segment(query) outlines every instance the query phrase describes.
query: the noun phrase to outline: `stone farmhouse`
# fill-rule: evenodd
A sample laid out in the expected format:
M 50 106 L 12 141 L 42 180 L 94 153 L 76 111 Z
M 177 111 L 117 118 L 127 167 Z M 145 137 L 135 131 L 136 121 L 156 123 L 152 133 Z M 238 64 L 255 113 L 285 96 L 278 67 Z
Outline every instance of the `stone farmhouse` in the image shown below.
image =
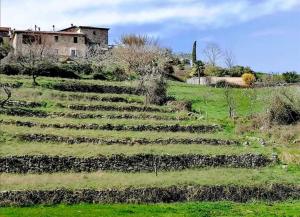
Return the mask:
M 6 27 L 0 27 L 0 44 L 5 43 L 9 43 L 10 41 L 10 30 L 11 32 L 10 28 Z
M 30 44 L 38 44 L 46 46 L 52 52 L 60 56 L 68 57 L 72 57 L 83 56 L 86 52 L 89 47 L 94 46 L 98 46 L 104 49 L 108 49 L 108 28 L 102 28 L 86 26 L 77 26 L 71 25 L 71 27 L 66 28 L 59 31 L 40 31 L 35 28 L 35 30 L 12 30 L 9 28 L 0 27 L 0 38 L 2 38 L 2 42 L 7 41 L 11 44 L 14 49 L 14 53 L 22 53 L 26 47 Z

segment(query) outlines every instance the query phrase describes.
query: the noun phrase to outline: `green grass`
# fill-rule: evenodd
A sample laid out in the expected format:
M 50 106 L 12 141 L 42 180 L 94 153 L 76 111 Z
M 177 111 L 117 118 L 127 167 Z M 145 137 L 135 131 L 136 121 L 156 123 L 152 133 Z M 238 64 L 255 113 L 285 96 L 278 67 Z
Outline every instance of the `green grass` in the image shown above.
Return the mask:
M 199 125 L 203 125 L 208 124 L 205 120 L 201 121 L 197 120 L 186 120 L 182 121 L 176 120 L 165 120 L 145 119 L 147 120 L 141 119 L 109 119 L 105 118 L 99 119 L 79 119 L 60 117 L 49 117 L 45 118 L 35 117 L 22 117 L 2 115 L 0 113 L 0 120 L 10 121 L 8 120 L 21 121 L 25 122 L 28 121 L 37 123 L 56 124 L 74 124 L 78 125 L 83 124 L 95 124 L 104 125 L 108 124 L 115 125 L 124 125 L 128 126 L 145 125 L 173 125 L 178 124 L 182 126 Z M 209 123 L 210 125 L 213 123 Z
M 22 88 L 14 89 L 13 92 L 12 99 L 15 100 L 21 100 L 28 99 L 34 101 L 54 101 L 58 100 L 63 101 L 72 100 L 76 97 L 76 101 L 81 101 L 86 102 L 91 101 L 87 98 L 90 97 L 105 98 L 120 97 L 126 99 L 130 102 L 134 103 L 135 102 L 141 103 L 145 100 L 143 96 L 132 95 L 126 94 L 107 94 L 84 93 L 64 92 L 55 90 L 45 89 L 41 87 L 32 88 L 28 88 L 24 87 L 26 88 Z
M 238 155 L 250 153 L 257 154 L 263 154 L 271 157 L 272 153 L 272 148 L 265 148 L 253 145 L 254 146 L 224 146 L 202 145 L 193 144 L 191 145 L 182 144 L 162 145 L 116 145 L 84 144 L 76 144 L 72 145 L 63 143 L 53 143 L 31 142 L 13 141 L 15 140 L 1 143 L 0 156 L 23 155 L 34 155 L 67 156 L 89 157 L 93 156 L 104 155 L 123 154 L 128 155 L 132 155 L 144 153 L 149 154 L 168 154 L 172 155 L 189 154 L 218 155 Z
M 78 82 L 84 84 L 94 84 L 103 85 L 124 86 L 128 86 L 133 87 L 131 86 L 136 86 L 136 82 L 134 81 L 124 81 L 120 82 L 116 81 L 105 81 L 88 79 L 82 80 L 53 77 L 42 77 L 42 76 L 37 78 L 37 81 L 40 86 L 44 86 L 44 85 L 57 83 L 64 82 Z M 32 78 L 29 76 L 23 75 L 9 76 L 1 74 L 0 77 L 0 82 L 4 83 L 9 82 L 11 83 L 16 82 L 21 82 L 23 83 L 23 87 L 28 87 L 32 88 Z
M 185 84 L 176 82 L 170 82 L 168 92 L 171 96 L 175 96 L 178 100 L 188 100 L 192 101 L 194 110 L 203 114 L 209 119 L 216 119 L 223 120 L 227 119 L 228 115 L 228 111 L 223 88 L 218 88 Z M 232 89 L 232 94 L 236 102 L 236 115 L 241 116 L 246 116 L 255 113 L 262 112 L 267 100 L 274 89 L 272 88 L 262 88 L 258 89 Z M 251 105 L 251 97 L 254 96 L 258 97 L 253 101 L 253 105 Z
M 249 186 L 268 185 L 276 183 L 300 185 L 300 175 L 299 166 L 289 166 L 288 168 L 284 168 L 279 165 L 275 166 L 255 169 L 231 168 L 213 168 L 191 169 L 180 171 L 162 172 L 158 171 L 158 177 L 153 173 L 148 173 L 144 172 L 136 173 L 108 172 L 76 173 L 31 174 L 0 174 L 0 190 L 17 190 L 30 189 L 49 190 L 58 188 L 77 189 L 104 189 L 115 188 L 122 189 L 130 187 L 166 187 L 176 185 L 233 185 Z
M 128 173 L 106 172 L 80 173 L 28 174 L 24 175 L 12 174 L 0 174 L 0 190 L 45 189 L 65 188 L 76 189 L 87 188 L 100 189 L 114 187 L 118 188 L 179 185 L 223 185 L 227 184 L 248 185 L 266 185 L 274 183 L 293 184 L 300 185 L 300 155 L 298 143 L 285 144 L 281 142 L 287 134 L 294 134 L 289 127 L 271 131 L 268 136 L 252 130 L 243 135 L 236 133 L 236 121 L 229 120 L 226 102 L 224 95 L 224 89 L 191 85 L 175 82 L 169 82 L 168 94 L 180 100 L 191 100 L 193 110 L 199 113 L 185 121 L 179 121 L 169 120 L 165 121 L 141 118 L 133 119 L 112 119 L 104 118 L 98 119 L 48 118 L 17 117 L 0 115 L 0 119 L 28 121 L 43 123 L 61 123 L 84 124 L 90 123 L 105 124 L 122 124 L 126 125 L 149 124 L 153 125 L 170 124 L 190 125 L 195 124 L 218 124 L 223 126 L 224 132 L 201 134 L 175 132 L 149 132 L 82 130 L 58 129 L 33 127 L 31 128 L 0 124 L 0 156 L 21 155 L 51 155 L 87 157 L 101 155 L 123 154 L 130 155 L 142 153 L 179 155 L 188 153 L 215 155 L 225 154 L 226 155 L 251 153 L 264 154 L 268 156 L 277 151 L 282 162 L 288 163 L 287 168 L 279 165 L 256 169 L 226 168 L 207 168 L 168 172 L 159 172 L 157 177 L 152 173 Z M 11 216 L 103 216 L 107 217 L 112 216 L 198 216 L 299 216 L 300 208 L 300 201 L 267 204 L 260 202 L 242 204 L 227 202 L 208 203 L 210 202 L 145 205 L 90 205 L 84 204 L 72 206 L 63 205 L 55 206 L 40 206 L 28 208 L 0 208 L 0 217 Z M 74 111 L 67 108 L 61 108 L 56 104 L 94 104 L 124 106 L 131 104 L 89 101 L 87 97 L 95 96 L 100 97 L 123 97 L 131 103 L 142 102 L 145 97 L 126 94 L 113 94 L 77 93 L 52 90 L 44 87 L 51 84 L 69 81 L 91 84 L 123 86 L 134 87 L 138 83 L 129 81 L 125 82 L 113 82 L 90 80 L 80 80 L 40 77 L 36 80 L 41 84 L 33 89 L 31 76 L 10 76 L 0 75 L 0 82 L 23 82 L 23 87 L 13 90 L 13 100 L 37 101 L 46 102 L 48 106 L 32 109 L 48 112 L 56 112 L 109 115 L 131 114 L 138 115 L 153 115 L 161 117 L 189 117 L 187 111 L 177 112 L 83 111 Z M 135 145 L 131 146 L 123 145 L 106 145 L 82 144 L 70 145 L 62 143 L 41 143 L 20 141 L 13 136 L 27 133 L 37 133 L 76 137 L 81 136 L 100 138 L 146 138 L 150 139 L 161 138 L 193 138 L 197 137 L 208 138 L 231 139 L 241 141 L 249 140 L 251 145 L 225 146 L 199 145 Z M 242 120 L 250 115 L 263 112 L 270 96 L 275 88 L 261 88 L 259 89 L 233 89 L 231 93 L 236 101 L 236 114 Z M 246 135 L 258 138 L 264 138 L 267 142 L 266 146 L 259 145 L 256 139 L 248 139 Z M 282 137 L 276 137 L 282 129 L 286 132 Z M 84 98 L 73 100 L 71 95 L 75 95 Z M 292 127 L 296 133 L 298 127 Z
M 143 131 L 139 132 L 131 131 L 116 131 L 94 130 L 83 130 L 65 129 L 48 128 L 30 127 L 32 128 L 19 126 L 5 125 L 6 126 L 0 124 L 2 132 L 9 134 L 15 135 L 24 134 L 37 134 L 35 133 L 44 134 L 51 134 L 60 136 L 64 136 L 77 137 L 81 136 L 97 138 L 113 138 L 117 139 L 118 138 L 122 139 L 123 138 L 145 138 L 149 139 L 166 138 L 204 138 L 227 139 L 233 139 L 238 140 L 239 138 L 235 136 L 228 134 L 227 136 L 226 132 L 206 133 L 200 133 L 178 132 L 165 132 Z
M 66 205 L 50 206 L 41 206 L 26 208 L 4 208 L 0 209 L 0 217 L 10 217 L 12 216 L 17 217 L 54 217 L 52 216 L 61 217 L 106 217 L 141 217 L 139 216 L 148 217 L 210 217 L 217 216 L 238 217 L 242 216 L 253 217 L 284 217 L 282 216 L 291 217 L 295 217 L 299 216 L 300 206 L 300 201 L 292 201 L 294 202 L 271 203 L 255 202 L 243 204 L 230 202 L 195 202 L 185 203 L 161 204 L 133 205 L 129 204 L 97 205 L 83 204 L 70 206 Z

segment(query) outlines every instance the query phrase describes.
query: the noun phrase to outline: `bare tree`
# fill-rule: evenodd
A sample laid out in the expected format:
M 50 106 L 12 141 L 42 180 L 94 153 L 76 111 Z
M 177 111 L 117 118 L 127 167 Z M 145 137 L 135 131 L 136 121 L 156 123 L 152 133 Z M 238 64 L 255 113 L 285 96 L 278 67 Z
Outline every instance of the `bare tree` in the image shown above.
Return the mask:
M 47 40 L 47 38 L 42 36 L 44 35 L 38 33 L 30 32 L 23 36 L 23 40 L 22 49 L 15 54 L 11 56 L 12 60 L 16 62 L 18 64 L 27 72 L 31 74 L 33 81 L 33 86 L 38 85 L 37 81 L 36 80 L 39 75 L 38 70 L 39 65 L 43 63 L 57 62 L 58 61 L 58 57 L 54 50 L 51 49 L 50 44 Z
M 222 56 L 222 51 L 219 45 L 215 43 L 208 43 L 204 49 L 203 52 L 207 59 L 209 64 L 216 66 L 216 65 L 218 61 Z
M 233 87 L 232 89 L 229 84 L 225 83 L 224 92 L 225 99 L 228 110 L 228 114 L 229 118 L 234 118 L 235 114 L 236 106 L 236 102 L 233 91 Z
M 5 95 L 6 93 L 6 98 L 4 100 L 0 101 L 0 107 L 1 107 L 3 108 L 7 102 L 8 102 L 12 95 L 11 90 L 8 85 L 2 84 L 4 85 L 0 85 L 0 87 L 2 87 L 4 91 Z
M 125 35 L 121 37 L 119 45 L 112 50 L 113 59 L 124 67 L 127 73 L 137 73 L 141 75 L 147 69 L 151 69 L 153 64 L 155 63 L 160 66 L 168 60 L 168 55 L 167 49 L 162 49 L 156 40 L 150 37 L 141 35 L 135 35 L 129 34 L 131 35 Z
M 235 58 L 234 54 L 232 50 L 226 49 L 223 53 L 224 60 L 225 64 L 227 67 L 227 68 L 231 69 L 234 66 Z
M 150 103 L 159 104 L 163 104 L 166 99 L 166 84 L 164 74 L 164 66 L 170 59 L 168 50 L 160 47 L 157 40 L 147 36 L 135 35 L 126 35 L 121 38 L 119 45 L 112 50 L 112 56 L 114 60 L 124 68 L 128 74 L 134 73 L 139 76 L 139 89 L 146 95 L 146 99 L 145 103 L 146 105 Z

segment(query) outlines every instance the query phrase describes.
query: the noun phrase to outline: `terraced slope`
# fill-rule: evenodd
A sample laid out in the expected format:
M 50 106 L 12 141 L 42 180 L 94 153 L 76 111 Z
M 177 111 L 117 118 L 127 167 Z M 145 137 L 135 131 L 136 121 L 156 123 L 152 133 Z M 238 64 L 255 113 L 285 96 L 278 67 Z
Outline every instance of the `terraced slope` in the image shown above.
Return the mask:
M 229 132 L 221 122 L 215 123 L 202 119 L 198 114 L 181 110 L 174 106 L 166 106 L 144 105 L 142 96 L 135 89 L 134 83 L 120 83 L 89 81 L 66 81 L 41 78 L 41 86 L 34 88 L 30 87 L 30 80 L 25 77 L 4 77 L 1 81 L 17 86 L 17 82 L 22 82 L 22 86 L 14 90 L 12 99 L 5 108 L 0 108 L 0 184 L 0 206 L 92 202 L 106 203 L 119 202 L 166 202 L 230 200 L 240 202 L 252 200 L 274 200 L 300 199 L 299 185 L 300 181 L 299 169 L 283 170 L 273 148 L 245 140 Z

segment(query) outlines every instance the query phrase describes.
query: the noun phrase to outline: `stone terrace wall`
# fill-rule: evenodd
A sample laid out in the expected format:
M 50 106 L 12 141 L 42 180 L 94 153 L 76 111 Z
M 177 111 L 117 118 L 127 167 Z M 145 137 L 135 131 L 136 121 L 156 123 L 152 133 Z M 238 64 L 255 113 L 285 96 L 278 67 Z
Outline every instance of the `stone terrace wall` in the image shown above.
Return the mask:
M 29 206 L 42 204 L 47 205 L 53 205 L 62 203 L 67 204 L 90 203 L 167 203 L 174 202 L 197 201 L 216 201 L 225 200 L 237 202 L 246 202 L 252 200 L 277 201 L 290 199 L 299 200 L 300 198 L 300 187 L 289 185 L 255 186 L 250 187 L 248 186 L 199 186 L 173 186 L 162 188 L 157 187 L 151 188 L 129 188 L 125 189 L 89 190 L 76 190 L 74 191 L 65 189 L 49 190 L 8 191 L 4 192 L 0 192 L 0 207 L 9 206 Z
M 238 141 L 230 140 L 213 139 L 205 138 L 165 138 L 148 139 L 146 138 L 105 138 L 81 137 L 67 137 L 55 135 L 47 134 L 21 134 L 17 136 L 20 140 L 28 142 L 54 142 L 58 143 L 77 144 L 87 143 L 98 144 L 104 144 L 109 145 L 113 144 L 126 145 L 145 145 L 158 144 L 162 145 L 175 144 L 179 144 L 186 145 L 195 144 L 202 145 L 200 144 L 211 145 L 237 145 L 241 144 Z
M 233 167 L 250 168 L 263 167 L 269 165 L 272 161 L 265 156 L 261 155 L 248 154 L 242 155 L 230 155 L 232 156 L 222 155 L 213 156 L 205 155 L 193 155 L 195 154 L 173 156 L 169 155 L 161 155 L 161 156 L 149 154 L 141 154 L 130 156 L 120 155 L 104 156 L 85 158 L 69 157 L 47 156 L 20 156 L 0 157 L 0 172 L 5 173 L 47 173 L 72 171 L 79 172 L 89 172 L 103 170 L 126 172 L 135 172 L 144 171 L 151 172 L 157 169 L 162 171 L 183 170 L 181 169 L 208 167 L 208 166 L 215 167 Z
M 215 132 L 222 129 L 220 126 L 214 125 L 195 125 L 183 126 L 178 124 L 162 125 L 128 125 L 130 126 L 125 125 L 121 125 L 103 124 L 105 125 L 93 124 L 50 124 L 41 123 L 26 121 L 20 121 L 10 120 L 8 121 L 0 120 L 0 124 L 11 125 L 30 127 L 35 127 L 35 126 L 43 128 L 56 128 L 61 129 L 68 128 L 66 129 L 87 130 L 99 130 L 122 131 L 147 131 L 170 132 L 187 132 L 196 133 Z
M 133 87 L 120 86 L 106 85 L 102 85 L 90 84 L 78 83 L 67 82 L 63 83 L 57 83 L 46 85 L 46 87 L 57 90 L 62 91 L 82 92 L 86 92 L 103 93 L 107 93 L 126 94 L 130 94 L 141 95 L 141 92 L 137 91 L 137 89 Z

